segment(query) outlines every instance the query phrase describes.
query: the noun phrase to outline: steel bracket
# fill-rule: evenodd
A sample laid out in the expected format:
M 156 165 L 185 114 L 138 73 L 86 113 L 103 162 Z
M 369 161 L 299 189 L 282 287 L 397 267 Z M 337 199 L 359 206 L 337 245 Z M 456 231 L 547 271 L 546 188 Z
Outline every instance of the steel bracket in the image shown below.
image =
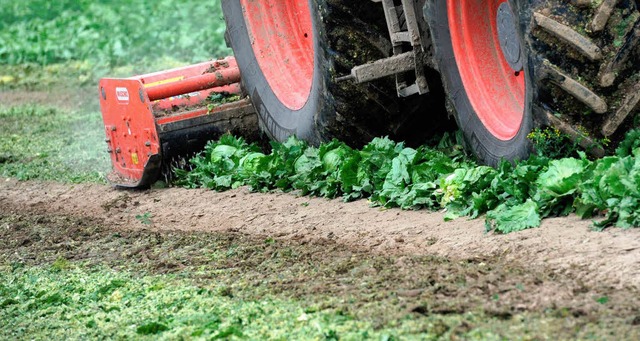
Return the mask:
M 397 93 L 399 97 L 406 97 L 416 94 L 425 94 L 429 92 L 428 84 L 425 74 L 425 66 L 427 62 L 426 54 L 422 45 L 422 39 L 417 19 L 414 0 L 401 0 L 401 6 L 396 6 L 393 0 L 370 0 L 382 4 L 393 49 L 393 56 L 355 67 L 351 71 L 350 75 L 338 78 L 337 81 L 351 80 L 357 83 L 363 83 L 395 74 Z M 405 74 L 411 70 L 415 70 L 415 80 Z M 409 44 L 412 48 L 407 51 Z M 402 13 L 398 13 L 401 8 Z

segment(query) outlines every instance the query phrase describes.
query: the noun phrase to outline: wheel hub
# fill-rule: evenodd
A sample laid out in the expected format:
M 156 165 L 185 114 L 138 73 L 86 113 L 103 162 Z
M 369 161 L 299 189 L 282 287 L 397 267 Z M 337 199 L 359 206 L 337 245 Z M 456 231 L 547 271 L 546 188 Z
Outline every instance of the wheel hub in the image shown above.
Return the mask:
M 515 17 L 508 2 L 504 2 L 498 7 L 497 22 L 498 35 L 502 52 L 504 57 L 513 71 L 518 72 L 523 69 L 523 65 L 521 45 L 517 30 Z

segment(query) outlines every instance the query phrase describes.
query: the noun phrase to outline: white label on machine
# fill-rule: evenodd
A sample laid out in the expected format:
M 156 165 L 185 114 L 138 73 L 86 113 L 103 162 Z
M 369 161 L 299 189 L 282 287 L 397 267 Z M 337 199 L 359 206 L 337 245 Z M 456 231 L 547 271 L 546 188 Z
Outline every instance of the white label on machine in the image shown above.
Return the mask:
M 123 87 L 116 87 L 115 92 L 116 90 L 116 96 L 118 101 L 128 103 L 129 101 L 129 93 L 127 88 Z

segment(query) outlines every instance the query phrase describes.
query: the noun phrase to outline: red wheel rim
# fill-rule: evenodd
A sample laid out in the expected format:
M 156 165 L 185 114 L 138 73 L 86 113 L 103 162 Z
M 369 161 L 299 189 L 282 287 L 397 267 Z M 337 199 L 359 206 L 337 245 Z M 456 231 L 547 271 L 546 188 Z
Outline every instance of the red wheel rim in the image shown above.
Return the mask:
M 526 72 L 516 71 L 510 66 L 502 51 L 497 27 L 498 7 L 507 1 L 501 0 L 460 0 L 447 2 L 448 19 L 454 54 L 461 78 L 467 95 L 474 110 L 486 128 L 490 131 L 492 135 L 501 140 L 509 140 L 516 136 L 523 121 L 525 106 L 525 78 Z
M 281 103 L 291 110 L 300 110 L 308 100 L 312 85 L 314 66 L 313 28 L 310 9 L 308 1 L 286 0 L 241 0 L 248 32 L 251 40 L 253 50 L 259 66 L 269 85 Z

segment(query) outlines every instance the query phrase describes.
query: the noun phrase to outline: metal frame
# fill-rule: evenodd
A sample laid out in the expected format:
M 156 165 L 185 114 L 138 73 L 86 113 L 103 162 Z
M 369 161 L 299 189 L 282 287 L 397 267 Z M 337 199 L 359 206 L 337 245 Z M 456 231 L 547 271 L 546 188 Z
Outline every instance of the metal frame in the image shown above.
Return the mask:
M 222 133 L 222 129 L 211 123 L 220 120 L 221 116 L 240 117 L 254 113 L 249 100 L 242 100 L 209 108 L 208 96 L 215 93 L 241 94 L 240 73 L 234 58 L 230 57 L 223 60 L 210 61 L 179 68 L 122 79 L 114 78 L 102 78 L 99 84 L 101 110 L 103 119 L 107 145 L 114 171 L 106 177 L 110 182 L 119 187 L 137 188 L 149 186 L 159 177 L 163 166 L 172 155 L 168 154 L 169 149 L 183 151 L 180 145 L 197 144 L 202 145 L 213 136 L 213 132 Z M 166 137 L 171 133 L 179 130 L 183 139 Z
M 425 73 L 425 66 L 427 62 L 427 56 L 422 43 L 422 37 L 418 22 L 414 0 L 401 0 L 403 13 L 399 15 L 394 0 L 370 0 L 382 4 L 393 48 L 393 56 L 355 67 L 351 71 L 350 75 L 338 78 L 337 81 L 351 80 L 357 83 L 363 83 L 392 75 L 396 77 L 397 93 L 399 97 L 406 97 L 416 94 L 425 94 L 429 92 L 429 88 Z M 415 83 L 408 85 L 404 73 L 415 70 Z M 405 18 L 407 29 L 403 30 L 400 23 L 401 18 Z M 411 51 L 405 51 L 407 43 L 411 45 Z

